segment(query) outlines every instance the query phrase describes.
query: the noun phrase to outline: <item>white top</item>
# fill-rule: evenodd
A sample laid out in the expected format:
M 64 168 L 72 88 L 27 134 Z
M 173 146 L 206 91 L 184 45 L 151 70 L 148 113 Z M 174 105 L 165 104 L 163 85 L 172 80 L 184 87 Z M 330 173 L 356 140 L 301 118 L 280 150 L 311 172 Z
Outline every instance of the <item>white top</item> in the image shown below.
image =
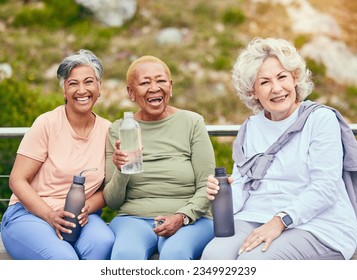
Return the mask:
M 309 231 L 323 243 L 333 249 L 341 252 L 346 259 L 350 259 L 355 251 L 357 243 L 357 223 L 355 214 L 347 194 L 342 177 L 342 163 L 343 153 L 339 123 L 333 111 L 325 108 L 321 108 L 312 113 L 308 119 L 303 130 L 295 135 L 278 153 L 257 190 L 243 191 L 242 185 L 246 179 L 240 175 L 235 163 L 232 176 L 234 180 L 232 185 L 235 216 L 235 219 L 264 223 L 268 221 L 277 213 L 282 211 L 287 212 L 291 217 L 294 223 L 289 227 L 294 227 Z M 257 153 L 265 152 L 290 125 L 297 119 L 298 109 L 290 117 L 281 121 L 272 121 L 266 118 L 263 112 L 251 117 L 247 125 L 244 147 L 245 154 L 249 157 Z

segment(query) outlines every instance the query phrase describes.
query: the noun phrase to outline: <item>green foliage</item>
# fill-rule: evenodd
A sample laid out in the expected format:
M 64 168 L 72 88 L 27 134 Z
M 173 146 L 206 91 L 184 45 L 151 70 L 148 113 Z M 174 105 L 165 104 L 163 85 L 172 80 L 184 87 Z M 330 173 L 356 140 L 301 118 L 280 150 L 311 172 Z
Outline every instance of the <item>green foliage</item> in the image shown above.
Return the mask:
M 299 49 L 308 42 L 311 38 L 308 36 L 304 34 L 300 34 L 302 35 L 297 36 L 294 41 L 294 45 Z
M 233 8 L 228 10 L 223 13 L 223 21 L 225 24 L 238 25 L 242 24 L 245 20 L 245 16 L 242 10 L 238 8 Z
M 213 5 L 212 6 L 211 2 L 207 1 L 202 2 L 198 1 L 199 2 L 192 2 L 196 5 L 193 8 L 193 14 L 199 19 L 203 19 L 201 20 L 207 19 L 211 21 L 216 18 L 217 11 Z
M 220 71 L 224 70 L 225 71 L 231 71 L 234 61 L 236 58 L 236 49 L 242 46 L 242 43 L 237 39 L 239 38 L 233 38 L 229 35 L 225 33 L 221 34 L 217 34 L 215 37 L 217 41 L 216 46 L 217 50 L 219 50 L 211 67 L 216 70 Z
M 0 119 L 0 127 L 29 127 L 38 115 L 60 104 L 61 100 L 61 96 L 57 95 L 53 98 L 45 98 L 42 93 L 30 89 L 27 83 L 23 82 L 19 82 L 12 79 L 7 79 L 0 82 L 0 106 L 1 110 Z M 14 161 L 17 149 L 21 139 L 12 139 L 4 138 L 0 140 L 0 175 L 9 175 Z M 9 198 L 11 193 L 10 189 L 8 187 L 8 178 L 0 178 L 0 198 Z M 0 203 L 0 217 L 6 207 L 5 203 Z
M 349 101 L 349 105 L 352 112 L 357 112 L 357 87 L 355 86 L 348 86 L 346 90 L 346 95 Z
M 326 67 L 321 63 L 319 63 L 312 59 L 308 58 L 306 60 L 307 68 L 313 73 L 314 77 L 321 76 L 325 76 L 326 72 Z
M 320 94 L 318 92 L 314 91 L 312 91 L 308 97 L 307 98 L 307 99 L 312 100 L 317 100 L 320 96 Z
M 326 69 L 325 65 L 314 60 L 310 58 L 307 58 L 306 61 L 306 65 L 308 69 L 312 72 L 312 79 L 314 83 L 315 87 L 315 88 L 324 87 L 324 83 L 325 78 L 324 78 L 326 73 Z
M 87 21 L 83 21 L 70 28 L 70 31 L 74 33 L 76 37 L 76 41 L 72 42 L 72 48 L 75 50 L 84 49 L 88 49 L 92 51 L 98 55 L 107 48 L 108 41 L 109 41 L 120 32 L 121 28 L 107 27 L 99 26 L 93 29 L 93 24 Z
M 43 7 L 40 7 L 32 5 L 26 5 L 21 8 L 15 16 L 13 23 L 14 27 L 40 27 L 48 29 L 55 29 L 67 27 L 71 26 L 87 19 L 85 18 L 91 14 L 81 6 L 76 4 L 73 0 L 44 0 L 43 3 L 44 3 Z
M 103 208 L 103 211 L 101 216 L 105 222 L 109 223 L 117 214 L 117 211 L 112 210 L 108 207 L 107 206 Z
M 348 99 L 356 100 L 357 98 L 357 87 L 355 86 L 348 86 L 346 90 L 346 95 Z
M 232 150 L 233 138 L 232 141 L 227 142 L 228 137 L 225 137 L 224 142 L 222 141 L 218 141 L 215 137 L 211 137 L 211 141 L 215 152 L 216 166 L 217 167 L 225 167 L 226 169 L 227 174 L 231 174 L 232 172 L 233 163 L 232 154 Z
M 14 79 L 7 79 L 0 82 L 0 107 L 2 112 L 0 115 L 0 127 L 13 126 L 30 126 L 38 114 L 47 110 L 50 99 L 45 99 L 41 92 L 35 91 L 30 89 L 27 83 L 13 80 Z
M 219 70 L 227 70 L 231 68 L 231 61 L 229 57 L 223 55 L 219 55 L 215 60 L 213 64 L 214 69 Z

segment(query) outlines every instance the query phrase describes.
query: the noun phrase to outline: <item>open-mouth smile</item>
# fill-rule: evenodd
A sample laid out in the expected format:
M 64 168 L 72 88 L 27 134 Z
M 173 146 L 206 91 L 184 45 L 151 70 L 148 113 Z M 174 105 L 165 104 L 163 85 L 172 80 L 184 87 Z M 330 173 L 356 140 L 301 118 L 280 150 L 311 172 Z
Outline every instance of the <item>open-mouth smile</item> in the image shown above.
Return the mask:
M 148 103 L 155 105 L 156 105 L 160 104 L 163 100 L 163 97 L 150 97 L 152 98 L 148 98 L 146 99 Z
M 286 95 L 278 97 L 277 97 L 270 99 L 270 101 L 275 102 L 280 102 L 285 100 L 288 96 L 288 94 L 286 94 Z
M 85 96 L 87 97 L 79 97 L 75 98 L 76 101 L 81 104 L 85 104 L 89 103 L 89 102 L 91 98 L 90 96 Z

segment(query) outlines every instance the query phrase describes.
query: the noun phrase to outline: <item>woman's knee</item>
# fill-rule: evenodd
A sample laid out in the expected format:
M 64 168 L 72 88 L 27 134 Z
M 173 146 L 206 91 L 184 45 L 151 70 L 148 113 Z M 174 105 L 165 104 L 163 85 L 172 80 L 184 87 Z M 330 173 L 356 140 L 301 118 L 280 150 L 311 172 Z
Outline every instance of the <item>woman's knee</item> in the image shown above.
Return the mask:
M 167 248 L 165 245 L 160 252 L 159 260 L 190 260 L 197 259 L 200 257 L 200 253 L 195 259 L 194 255 L 194 252 L 193 252 L 187 248 L 185 248 L 182 246 L 177 246 L 174 248 Z
M 227 242 L 226 238 L 213 238 L 215 239 L 211 240 L 204 249 L 202 255 L 201 259 L 204 260 L 233 260 L 237 259 L 238 255 L 238 243 L 237 243 L 232 240 Z
M 147 260 L 151 255 L 150 256 L 147 252 L 133 249 L 124 249 L 126 248 L 117 249 L 113 248 L 110 259 L 113 260 Z
M 155 242 L 153 243 L 143 243 L 136 239 L 130 240 L 130 238 L 124 239 L 122 238 L 118 239 L 118 237 L 114 244 L 111 254 L 111 260 L 146 260 L 150 258 L 157 250 L 157 246 Z

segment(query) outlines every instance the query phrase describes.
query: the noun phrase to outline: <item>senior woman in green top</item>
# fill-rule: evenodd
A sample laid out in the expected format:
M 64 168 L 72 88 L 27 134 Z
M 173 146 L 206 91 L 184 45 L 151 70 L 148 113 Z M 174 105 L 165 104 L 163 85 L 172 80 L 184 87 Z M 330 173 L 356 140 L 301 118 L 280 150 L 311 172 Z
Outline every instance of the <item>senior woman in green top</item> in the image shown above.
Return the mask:
M 139 105 L 140 110 L 134 114 L 134 118 L 138 121 L 141 128 L 143 147 L 144 173 L 129 175 L 121 174 L 121 167 L 126 161 L 126 155 L 120 150 L 119 127 L 121 120 L 115 121 L 110 128 L 106 151 L 106 183 L 104 191 L 104 195 L 107 205 L 113 209 L 118 209 L 118 215 L 111 221 L 109 226 L 115 234 L 116 239 L 112 252 L 111 259 L 133 259 L 140 260 L 148 259 L 158 251 L 161 259 L 196 259 L 200 257 L 205 246 L 214 237 L 210 209 L 210 203 L 205 194 L 205 186 L 208 175 L 213 172 L 215 164 L 213 149 L 204 122 L 203 117 L 193 112 L 176 108 L 168 105 L 172 94 L 173 85 L 169 68 L 164 62 L 154 56 L 143 56 L 132 63 L 127 72 L 127 89 L 130 99 Z M 163 220 L 163 224 L 153 227 L 155 221 Z

